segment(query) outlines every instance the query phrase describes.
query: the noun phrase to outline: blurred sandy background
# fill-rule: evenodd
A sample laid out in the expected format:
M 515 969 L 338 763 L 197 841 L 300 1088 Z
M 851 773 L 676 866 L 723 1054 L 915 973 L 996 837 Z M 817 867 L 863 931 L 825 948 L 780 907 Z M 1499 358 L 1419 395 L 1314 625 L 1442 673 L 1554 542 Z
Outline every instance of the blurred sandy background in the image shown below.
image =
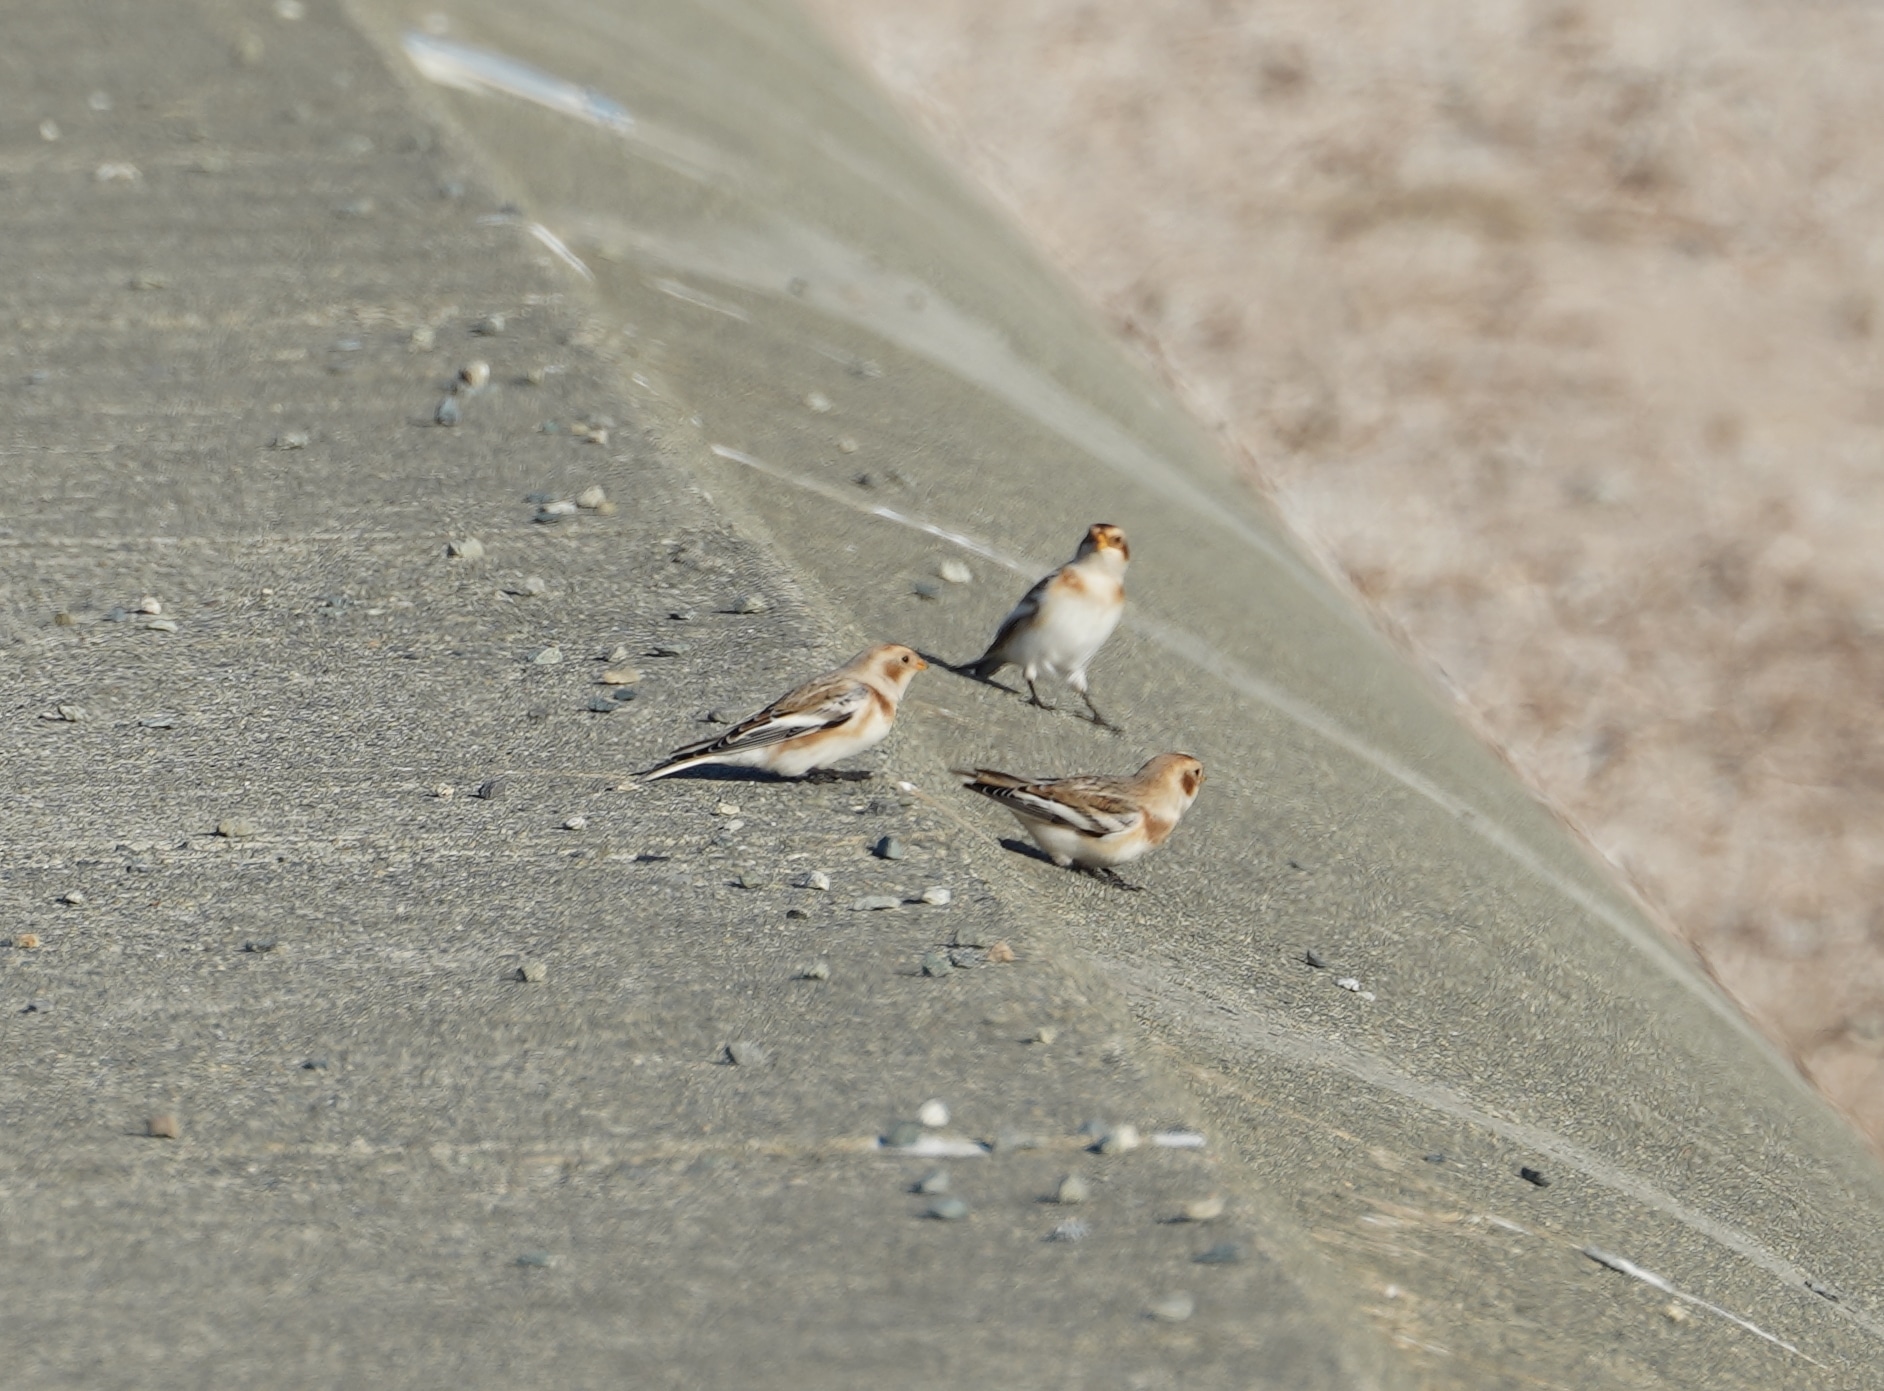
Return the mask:
M 1870 7 L 1684 0 L 1089 0 L 806 0 L 945 148 L 1029 228 L 1116 326 L 1182 390 L 1333 569 L 1346 574 L 1522 771 L 1661 907 L 1741 1002 L 1884 1147 L 1884 595 L 1884 307 L 1884 13 Z

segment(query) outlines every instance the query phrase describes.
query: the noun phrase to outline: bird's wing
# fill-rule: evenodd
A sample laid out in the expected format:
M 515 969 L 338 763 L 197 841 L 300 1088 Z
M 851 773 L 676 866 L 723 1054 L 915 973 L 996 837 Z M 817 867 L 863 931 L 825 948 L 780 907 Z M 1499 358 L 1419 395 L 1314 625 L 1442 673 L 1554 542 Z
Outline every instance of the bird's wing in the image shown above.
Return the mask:
M 1057 570 L 1041 579 L 1024 594 L 1004 620 L 980 660 L 984 662 L 1001 652 L 1018 631 L 1035 619 L 1044 603 L 1049 588 L 1059 574 Z
M 667 762 L 708 754 L 727 754 L 766 746 L 844 723 L 866 706 L 872 694 L 870 687 L 850 676 L 820 678 L 792 691 L 762 711 L 727 732 L 673 752 Z
M 1099 837 L 1127 831 L 1144 820 L 1144 811 L 1135 801 L 1121 793 L 1118 779 L 1082 776 L 1032 782 L 990 769 L 963 770 L 967 788 L 995 800 L 1028 819 L 1060 825 L 1087 835 Z

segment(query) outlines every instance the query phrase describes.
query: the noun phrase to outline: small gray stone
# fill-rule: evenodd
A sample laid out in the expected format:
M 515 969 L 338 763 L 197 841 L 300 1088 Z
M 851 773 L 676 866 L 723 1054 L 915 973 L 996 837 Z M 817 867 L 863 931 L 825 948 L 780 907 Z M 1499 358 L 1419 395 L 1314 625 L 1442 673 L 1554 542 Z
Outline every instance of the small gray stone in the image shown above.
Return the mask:
M 612 713 L 620 708 L 617 697 L 609 695 L 596 695 L 589 698 L 584 708 L 589 712 L 604 714 Z
M 895 836 L 886 835 L 877 842 L 872 851 L 879 858 L 886 860 L 899 860 L 904 858 L 906 852 L 902 842 Z
M 291 431 L 275 436 L 271 442 L 271 448 L 282 451 L 307 449 L 311 438 L 308 431 Z
M 827 981 L 830 976 L 830 968 L 827 962 L 820 960 L 803 967 L 797 974 L 797 979 L 809 981 Z
M 226 839 L 245 839 L 257 835 L 257 827 L 251 822 L 242 818 L 229 818 L 221 821 L 216 828 L 216 834 Z
M 951 948 L 947 954 L 948 959 L 957 969 L 972 969 L 987 964 L 988 955 L 979 949 L 969 948 Z
M 938 978 L 949 974 L 955 967 L 949 956 L 941 952 L 933 951 L 923 956 L 921 965 L 922 973 L 925 977 Z
M 1083 1240 L 1090 1234 L 1090 1225 L 1081 1219 L 1070 1219 L 1059 1223 L 1052 1229 L 1048 1236 L 1048 1241 L 1071 1243 Z
M 806 911 L 796 908 L 788 909 L 785 916 L 788 920 L 799 921 L 808 920 L 810 915 Z
M 852 911 L 875 911 L 894 910 L 901 907 L 902 899 L 889 895 L 867 895 L 854 900 L 851 905 Z
M 648 650 L 648 655 L 656 657 L 669 657 L 685 655 L 690 649 L 688 644 L 679 642 L 668 642 L 651 646 Z
M 971 924 L 956 926 L 951 935 L 950 946 L 986 949 L 994 945 L 996 941 L 1000 940 L 997 928 L 986 924 Z
M 1174 1292 L 1155 1301 L 1146 1308 L 1147 1316 L 1157 1321 L 1174 1323 L 1187 1321 L 1195 1313 L 1195 1301 L 1193 1296 L 1186 1292 Z
M 506 331 L 507 323 L 506 316 L 502 314 L 493 314 L 482 319 L 473 326 L 472 333 L 482 336 L 500 336 Z
M 1195 1263 L 1207 1265 L 1235 1264 L 1240 1262 L 1242 1258 L 1241 1248 L 1236 1242 L 1226 1241 L 1214 1245 L 1193 1258 Z
M 580 831 L 587 828 L 588 823 L 586 817 L 580 814 L 575 814 L 565 819 L 562 824 L 563 829 L 571 831 Z
M 515 973 L 515 979 L 521 982 L 532 983 L 543 983 L 547 977 L 546 967 L 541 963 L 533 961 L 525 961 L 518 966 Z
M 684 623 L 694 621 L 696 614 L 693 609 L 681 609 L 668 612 L 668 616 L 671 621 Z
M 1064 1205 L 1075 1205 L 1085 1203 L 1090 1196 L 1090 1184 L 1081 1174 L 1074 1172 L 1064 1176 L 1055 1190 L 1054 1202 Z
M 927 905 L 936 906 L 947 906 L 952 900 L 952 893 L 950 889 L 940 886 L 929 886 L 924 889 L 920 896 L 920 902 Z
M 604 490 L 599 486 L 591 486 L 579 492 L 574 500 L 579 509 L 594 510 L 600 508 L 607 499 Z
M 831 886 L 831 881 L 828 875 L 821 871 L 810 871 L 796 877 L 792 882 L 792 887 L 821 891 L 828 891 Z
M 474 791 L 473 796 L 483 800 L 495 800 L 505 795 L 508 790 L 509 782 L 508 778 L 498 777 L 483 781 Z
M 156 618 L 144 625 L 147 630 L 156 632 L 171 633 L 177 632 L 179 626 L 176 621 L 168 618 Z
M 940 1195 L 948 1192 L 951 1184 L 951 1177 L 947 1168 L 936 1168 L 924 1175 L 916 1184 L 913 1191 L 926 1195 Z
M 728 611 L 735 614 L 760 614 L 768 611 L 769 604 L 763 596 L 756 594 L 745 594 L 736 598 L 729 607 Z
M 917 598 L 934 601 L 940 597 L 942 590 L 938 584 L 929 580 L 918 580 L 912 584 L 911 591 Z
M 139 727 L 154 729 L 169 729 L 175 726 L 177 716 L 171 712 L 160 712 L 142 717 L 138 720 Z
M 445 396 L 435 408 L 434 419 L 437 425 L 447 427 L 456 427 L 461 421 L 461 410 L 456 396 Z
M 1319 969 L 1324 969 L 1328 966 L 1327 958 L 1318 950 L 1314 948 L 1309 948 L 1304 953 L 1303 959 L 1308 966 Z
M 276 938 L 264 938 L 262 939 L 250 939 L 243 944 L 243 951 L 247 953 L 264 954 L 276 950 L 279 944 Z
M 909 1148 L 922 1140 L 926 1129 L 917 1121 L 903 1121 L 895 1124 L 886 1135 L 884 1143 L 889 1148 Z
M 553 1267 L 556 1263 L 556 1259 L 551 1253 L 539 1251 L 532 1251 L 519 1254 L 515 1259 L 515 1265 L 524 1268 L 544 1269 Z
M 546 593 L 548 589 L 548 584 L 542 577 L 533 575 L 524 578 L 514 592 L 527 597 L 537 597 Z
M 541 666 L 556 665 L 563 662 L 563 654 L 559 646 L 550 646 L 536 653 L 531 660 L 533 665 Z
M 1010 1127 L 1004 1127 L 998 1130 L 994 1138 L 989 1144 L 990 1152 L 1001 1155 L 1037 1148 L 1037 1141 L 1026 1133 Z
M 486 553 L 483 543 L 476 537 L 469 537 L 448 542 L 447 553 L 448 557 L 470 560 L 482 559 Z
M 769 1061 L 768 1053 L 757 1043 L 747 1040 L 737 1040 L 726 1045 L 725 1054 L 727 1061 L 737 1066 L 757 1068 L 766 1066 Z
M 606 697 L 618 705 L 634 701 L 639 697 L 639 689 L 633 686 L 625 686 L 612 689 Z
M 479 391 L 488 385 L 490 378 L 490 367 L 487 361 L 474 360 L 465 364 L 459 369 L 456 379 L 458 389 L 469 392 Z
M 612 667 L 628 661 L 633 654 L 628 646 L 623 643 L 613 648 L 605 660 Z
M 87 717 L 87 712 L 83 707 L 67 704 L 63 704 L 56 706 L 54 711 L 42 717 L 61 722 L 76 723 L 84 721 Z
M 87 901 L 86 896 L 82 891 L 74 889 L 67 891 L 60 896 L 60 902 L 72 906 L 83 906 Z
M 968 1205 L 959 1198 L 948 1196 L 935 1198 L 927 1207 L 924 1214 L 931 1219 L 942 1221 L 959 1221 L 967 1218 L 969 1214 Z

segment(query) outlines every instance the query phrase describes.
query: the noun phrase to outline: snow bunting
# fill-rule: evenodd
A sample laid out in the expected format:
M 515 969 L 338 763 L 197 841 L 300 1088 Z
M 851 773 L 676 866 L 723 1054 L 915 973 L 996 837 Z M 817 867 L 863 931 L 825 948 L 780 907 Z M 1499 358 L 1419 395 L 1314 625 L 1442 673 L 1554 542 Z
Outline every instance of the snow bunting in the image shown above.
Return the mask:
M 957 670 L 985 681 L 1009 663 L 1020 666 L 1033 704 L 1051 710 L 1040 697 L 1035 683 L 1043 673 L 1052 673 L 1078 692 L 1096 724 L 1117 730 L 1097 709 L 1089 697 L 1086 667 L 1119 623 L 1124 603 L 1124 574 L 1131 553 L 1122 529 L 1100 522 L 1090 527 L 1071 562 L 1037 582 L 1011 610 L 982 656 Z
M 1072 867 L 1123 889 L 1139 889 L 1119 876 L 1113 866 L 1131 862 L 1164 842 L 1193 802 L 1205 778 L 1202 763 L 1185 753 L 1166 753 L 1150 759 L 1132 776 L 1081 775 L 1034 781 L 987 769 L 957 769 L 967 788 L 1007 806 L 1038 846 L 1060 867 Z
M 912 648 L 884 643 L 861 654 L 842 667 L 801 685 L 726 733 L 679 749 L 640 776 L 647 781 L 703 764 L 754 767 L 795 779 L 819 772 L 829 764 L 872 747 L 888 734 L 910 679 L 929 665 Z

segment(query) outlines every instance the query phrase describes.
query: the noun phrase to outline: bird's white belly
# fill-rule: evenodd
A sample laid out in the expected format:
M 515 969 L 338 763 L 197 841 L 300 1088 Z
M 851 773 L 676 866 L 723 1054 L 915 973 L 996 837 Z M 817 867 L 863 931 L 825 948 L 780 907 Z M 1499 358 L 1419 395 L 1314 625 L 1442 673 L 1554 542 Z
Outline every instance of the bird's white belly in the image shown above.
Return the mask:
M 1137 858 L 1148 846 L 1144 837 L 1122 832 L 1096 838 L 1057 824 L 1035 821 L 1016 813 L 1016 819 L 1040 848 L 1062 867 L 1075 864 L 1091 867 L 1111 866 L 1126 863 Z
M 1082 598 L 1056 605 L 1052 613 L 1019 637 L 1012 658 L 1032 676 L 1044 672 L 1064 680 L 1083 671 L 1120 621 L 1121 607 Z

